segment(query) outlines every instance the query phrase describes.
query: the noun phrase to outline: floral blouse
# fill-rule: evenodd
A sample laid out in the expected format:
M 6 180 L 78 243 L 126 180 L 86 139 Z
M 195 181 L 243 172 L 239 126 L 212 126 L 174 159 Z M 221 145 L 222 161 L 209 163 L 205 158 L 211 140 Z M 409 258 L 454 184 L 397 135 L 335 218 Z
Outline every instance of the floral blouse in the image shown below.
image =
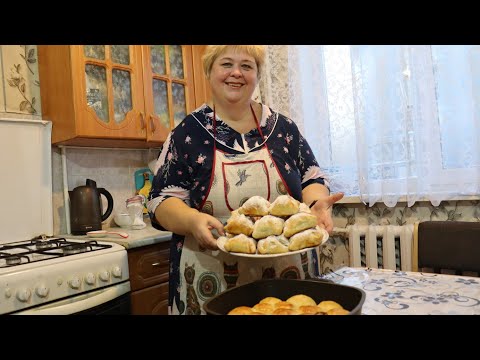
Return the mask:
M 217 149 L 226 153 L 234 155 L 260 150 L 266 143 L 273 159 L 292 196 L 302 202 L 302 189 L 313 183 L 319 183 L 329 187 L 324 174 L 320 169 L 310 147 L 299 131 L 295 123 L 287 117 L 272 110 L 267 105 L 262 105 L 262 117 L 260 121 L 260 127 L 263 139 L 257 128 L 243 135 L 228 126 L 220 117 L 216 115 L 216 134 L 214 134 L 213 117 L 213 111 L 208 105 L 204 104 L 186 117 L 168 136 L 163 146 L 155 167 L 155 175 L 148 201 L 149 216 L 153 219 L 156 207 L 164 200 L 173 196 L 181 199 L 189 206 L 197 208 L 203 203 L 207 194 L 212 172 L 214 149 L 213 143 L 215 135 Z M 153 226 L 161 228 L 152 220 Z

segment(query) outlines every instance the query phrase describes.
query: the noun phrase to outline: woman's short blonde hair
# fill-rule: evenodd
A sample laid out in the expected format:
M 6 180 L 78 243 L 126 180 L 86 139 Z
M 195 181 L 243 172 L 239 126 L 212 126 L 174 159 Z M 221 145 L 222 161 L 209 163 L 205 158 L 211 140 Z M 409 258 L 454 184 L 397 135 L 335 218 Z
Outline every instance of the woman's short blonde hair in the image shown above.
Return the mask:
M 217 58 L 221 55 L 229 48 L 235 52 L 244 52 L 253 57 L 255 60 L 258 70 L 257 75 L 259 79 L 265 60 L 265 46 L 261 45 L 207 45 L 203 57 L 202 57 L 204 72 L 207 78 L 209 78 L 213 63 Z

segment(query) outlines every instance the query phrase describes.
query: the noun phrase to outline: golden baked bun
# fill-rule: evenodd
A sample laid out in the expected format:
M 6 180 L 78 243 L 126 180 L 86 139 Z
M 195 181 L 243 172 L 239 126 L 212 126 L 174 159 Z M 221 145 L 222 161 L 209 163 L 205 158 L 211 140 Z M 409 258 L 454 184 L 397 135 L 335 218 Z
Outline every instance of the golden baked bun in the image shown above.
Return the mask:
M 341 305 L 334 301 L 326 300 L 327 301 L 323 301 L 318 304 L 317 307 L 320 311 L 324 313 L 328 313 L 329 310 L 335 309 L 339 309 L 343 308 Z
M 269 211 L 270 214 L 276 216 L 290 216 L 295 214 L 299 212 L 300 202 L 288 195 L 279 195 L 271 205 Z
M 252 196 L 238 209 L 238 213 L 243 214 L 250 216 L 261 216 L 268 215 L 268 211 L 270 206 L 270 202 L 264 198 L 260 196 Z
M 290 309 L 284 308 L 276 308 L 271 315 L 299 315 L 299 314 L 298 310 L 294 309 L 295 308 Z
M 254 239 L 247 236 L 243 234 L 240 234 L 228 239 L 225 242 L 224 247 L 226 251 L 233 252 L 251 254 L 256 254 L 256 242 Z
M 290 303 L 285 301 L 280 301 L 282 302 L 278 302 L 275 304 L 275 308 L 277 309 L 281 308 L 286 309 L 293 309 L 294 307 L 294 305 Z
M 255 222 L 253 229 L 252 237 L 256 239 L 260 239 L 265 238 L 272 235 L 278 235 L 282 234 L 285 220 L 271 215 L 267 215 L 262 217 L 262 218 Z
M 227 315 L 260 315 L 259 313 L 255 312 L 252 308 L 245 306 L 240 306 L 231 310 Z
M 242 214 L 232 216 L 227 220 L 227 224 L 224 228 L 225 231 L 231 234 L 244 234 L 248 236 L 251 236 L 254 230 L 254 223 L 249 218 Z
M 268 315 L 272 314 L 275 309 L 274 305 L 267 303 L 258 303 L 252 307 L 253 310 L 261 314 Z
M 272 254 L 285 253 L 289 252 L 289 250 L 288 246 L 283 243 L 275 236 L 270 236 L 266 238 L 259 240 L 257 244 L 258 253 L 263 254 Z
M 274 297 L 268 297 L 264 298 L 259 302 L 260 304 L 265 303 L 269 304 L 274 305 L 280 302 L 282 302 L 282 300 L 278 298 Z
M 294 251 L 299 250 L 310 247 L 317 246 L 321 244 L 323 239 L 323 233 L 317 228 L 305 230 L 294 235 L 290 239 L 288 247 L 290 251 Z
M 287 302 L 293 305 L 294 305 L 294 307 L 298 308 L 302 306 L 317 306 L 316 302 L 310 297 L 306 295 L 302 294 L 298 294 L 290 297 L 285 301 Z
M 343 308 L 335 308 L 328 311 L 327 310 L 327 315 L 345 315 L 349 314 L 349 311 Z
M 302 212 L 293 215 L 285 221 L 283 235 L 288 238 L 302 231 L 307 229 L 314 228 L 317 224 L 317 218 L 315 215 Z
M 298 307 L 298 310 L 301 315 L 317 315 L 315 314 L 321 313 L 320 312 L 317 306 L 311 306 L 306 305 Z

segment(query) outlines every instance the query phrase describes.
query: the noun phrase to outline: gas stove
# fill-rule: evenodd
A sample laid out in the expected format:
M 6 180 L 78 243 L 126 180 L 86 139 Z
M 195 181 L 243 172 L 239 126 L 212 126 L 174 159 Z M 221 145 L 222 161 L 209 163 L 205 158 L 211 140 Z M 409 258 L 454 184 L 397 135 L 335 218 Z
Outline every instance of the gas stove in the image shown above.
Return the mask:
M 114 243 L 55 236 L 53 231 L 52 182 L 51 153 L 51 123 L 47 121 L 0 119 L 0 152 L 9 155 L 0 157 L 1 176 L 0 197 L 2 204 L 0 208 L 0 314 L 37 314 L 128 313 L 130 305 L 130 287 L 127 251 L 123 246 Z
M 121 284 L 126 292 L 130 291 L 127 253 L 124 247 L 117 244 L 95 241 L 60 238 L 49 238 L 24 241 L 4 244 L 0 245 L 0 314 L 14 313 L 30 308 L 35 309 L 40 306 L 51 305 L 53 315 L 58 312 L 59 304 L 55 303 L 61 300 L 75 297 L 82 294 L 86 297 L 91 293 L 100 289 L 111 287 Z

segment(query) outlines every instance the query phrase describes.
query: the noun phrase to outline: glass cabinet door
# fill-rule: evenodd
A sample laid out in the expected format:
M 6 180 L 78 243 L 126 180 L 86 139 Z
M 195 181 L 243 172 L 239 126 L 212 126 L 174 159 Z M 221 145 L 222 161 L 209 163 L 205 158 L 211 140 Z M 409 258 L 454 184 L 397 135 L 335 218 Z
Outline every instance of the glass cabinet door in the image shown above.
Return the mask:
M 114 129 L 123 127 L 142 114 L 143 106 L 142 100 L 141 75 L 141 58 L 138 49 L 139 56 L 135 56 L 135 46 L 127 45 L 83 45 L 83 52 L 85 79 L 85 88 L 86 104 L 96 116 L 97 120 L 103 123 L 106 127 Z M 139 125 L 145 127 L 144 120 L 140 119 Z
M 179 124 L 194 107 L 192 56 L 191 46 L 183 45 L 150 45 L 144 47 L 143 51 L 144 67 L 144 89 L 146 102 L 147 134 L 147 141 L 164 141 L 169 131 Z

